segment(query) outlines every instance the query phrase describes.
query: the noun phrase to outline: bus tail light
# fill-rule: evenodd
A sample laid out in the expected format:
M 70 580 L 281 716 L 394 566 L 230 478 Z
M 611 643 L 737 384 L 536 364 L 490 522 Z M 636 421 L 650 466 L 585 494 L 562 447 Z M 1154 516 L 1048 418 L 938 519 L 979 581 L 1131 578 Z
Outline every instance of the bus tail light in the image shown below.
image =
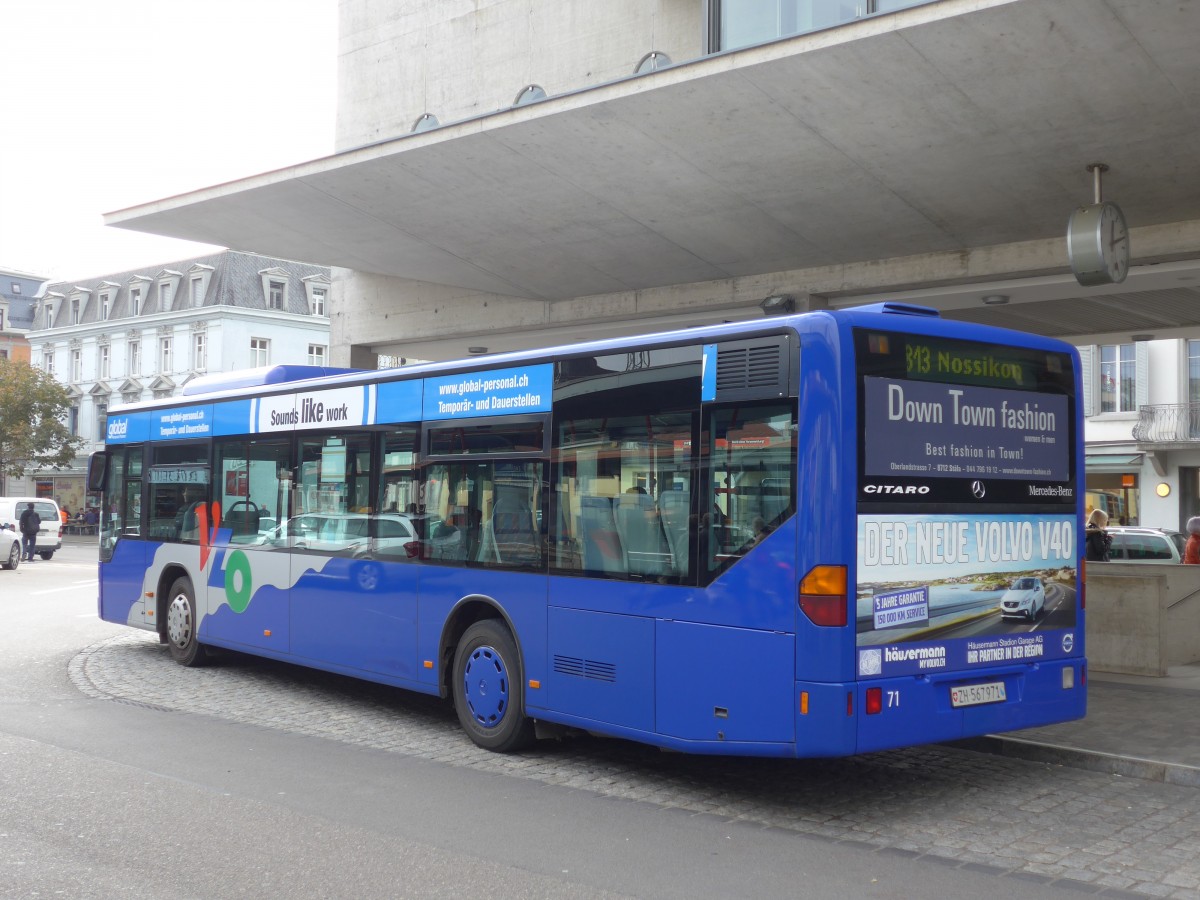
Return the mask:
M 799 584 L 799 606 L 808 618 L 816 625 L 830 627 L 844 626 L 847 622 L 847 579 L 845 566 L 814 566 Z
M 882 689 L 879 687 L 871 687 L 866 689 L 865 702 L 865 713 L 868 715 L 879 714 L 882 710 Z

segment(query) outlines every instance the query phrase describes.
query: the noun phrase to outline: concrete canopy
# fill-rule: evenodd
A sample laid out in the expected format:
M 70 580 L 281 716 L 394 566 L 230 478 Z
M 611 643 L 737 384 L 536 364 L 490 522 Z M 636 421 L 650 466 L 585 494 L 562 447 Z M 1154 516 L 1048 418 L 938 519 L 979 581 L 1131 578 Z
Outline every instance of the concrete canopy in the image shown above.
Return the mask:
M 1011 281 L 1013 300 L 1059 304 L 1051 325 L 1026 329 L 1064 335 L 1096 333 L 1095 316 L 1062 304 L 1095 293 L 1079 288 L 1068 273 L 1063 235 L 1070 210 L 1093 199 L 1087 163 L 1106 162 L 1105 198 L 1119 201 L 1134 232 L 1134 272 L 1124 288 L 1104 289 L 1115 309 L 1150 309 L 1151 316 L 1121 315 L 1113 330 L 1200 324 L 1200 293 L 1185 282 L 1200 273 L 1200 52 L 1200 4 L 1128 0 L 948 0 L 820 32 L 725 54 L 337 154 L 277 171 L 112 213 L 111 225 L 373 273 L 546 302 L 757 275 L 1048 241 L 1047 248 L 982 272 L 965 291 L 923 278 L 878 285 L 976 318 L 1015 312 L 978 309 L 979 283 Z M 1165 284 L 1174 294 L 1165 312 L 1155 313 L 1156 298 L 1124 303 L 1126 293 L 1147 294 L 1136 282 L 1166 261 L 1174 261 Z M 821 286 L 828 298 L 873 299 L 863 285 Z M 1027 298 L 1020 289 L 1030 277 L 1041 280 Z M 1035 326 L 1053 310 L 1026 311 Z

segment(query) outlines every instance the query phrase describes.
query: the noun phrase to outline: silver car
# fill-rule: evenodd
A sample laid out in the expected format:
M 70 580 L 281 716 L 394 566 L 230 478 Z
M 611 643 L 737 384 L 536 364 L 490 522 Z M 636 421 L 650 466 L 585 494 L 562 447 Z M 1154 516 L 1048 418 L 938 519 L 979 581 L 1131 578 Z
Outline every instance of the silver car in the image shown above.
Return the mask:
M 21 537 L 13 525 L 6 523 L 0 523 L 0 565 L 3 569 L 14 570 L 18 568 L 22 558 Z
M 1107 530 L 1112 539 L 1109 558 L 1111 562 L 1134 562 L 1160 564 L 1181 564 L 1187 537 L 1176 530 L 1141 526 L 1110 526 Z

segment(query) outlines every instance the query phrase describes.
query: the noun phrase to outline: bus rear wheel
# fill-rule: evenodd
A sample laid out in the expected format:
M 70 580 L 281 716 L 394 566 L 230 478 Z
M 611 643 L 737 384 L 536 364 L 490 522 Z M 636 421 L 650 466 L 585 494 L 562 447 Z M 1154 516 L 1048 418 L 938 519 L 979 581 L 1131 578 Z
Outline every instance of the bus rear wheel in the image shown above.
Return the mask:
M 459 721 L 473 742 L 482 748 L 498 752 L 512 752 L 528 745 L 533 739 L 533 723 L 525 716 L 523 696 L 523 677 L 518 649 L 509 629 L 496 620 L 488 619 L 476 623 L 468 628 L 460 639 L 455 657 L 453 675 L 453 697 Z
M 166 627 L 167 643 L 172 657 L 176 662 L 189 667 L 203 665 L 208 659 L 202 644 L 198 640 L 198 618 L 194 591 L 190 578 L 180 577 L 172 584 L 168 594 L 166 610 Z

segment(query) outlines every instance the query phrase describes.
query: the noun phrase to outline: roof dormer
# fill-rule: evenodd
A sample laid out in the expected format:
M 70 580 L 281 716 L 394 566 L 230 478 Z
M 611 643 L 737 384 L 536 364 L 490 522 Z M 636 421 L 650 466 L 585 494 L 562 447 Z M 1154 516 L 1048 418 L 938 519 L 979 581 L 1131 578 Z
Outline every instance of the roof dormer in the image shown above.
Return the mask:
M 121 285 L 110 281 L 101 281 L 96 290 L 97 296 L 99 320 L 106 321 L 111 317 L 116 299 L 119 295 Z
M 74 286 L 69 294 L 68 317 L 64 324 L 75 325 L 81 324 L 87 311 L 87 306 L 92 292 L 89 288 Z
M 47 329 L 57 327 L 65 322 L 60 323 L 58 320 L 66 295 L 55 291 L 47 291 L 42 298 L 43 322 L 43 327 Z
M 204 306 L 207 297 L 212 274 L 214 270 L 213 266 L 197 263 L 187 269 L 188 289 L 187 307 L 198 308 Z
M 136 317 L 141 315 L 147 310 L 153 279 L 143 275 L 136 275 L 131 277 L 128 283 L 128 292 L 127 315 L 131 317 Z
M 331 283 L 329 276 L 323 273 L 313 274 L 301 279 L 305 287 L 308 311 L 310 315 L 327 317 L 329 313 L 328 304 L 329 288 Z
M 167 312 L 175 308 L 177 295 L 182 277 L 182 273 L 174 270 L 164 269 L 158 273 L 155 279 L 155 312 Z
M 259 270 L 265 303 L 267 309 L 285 311 L 289 309 L 288 298 L 288 285 L 290 274 L 280 266 Z

